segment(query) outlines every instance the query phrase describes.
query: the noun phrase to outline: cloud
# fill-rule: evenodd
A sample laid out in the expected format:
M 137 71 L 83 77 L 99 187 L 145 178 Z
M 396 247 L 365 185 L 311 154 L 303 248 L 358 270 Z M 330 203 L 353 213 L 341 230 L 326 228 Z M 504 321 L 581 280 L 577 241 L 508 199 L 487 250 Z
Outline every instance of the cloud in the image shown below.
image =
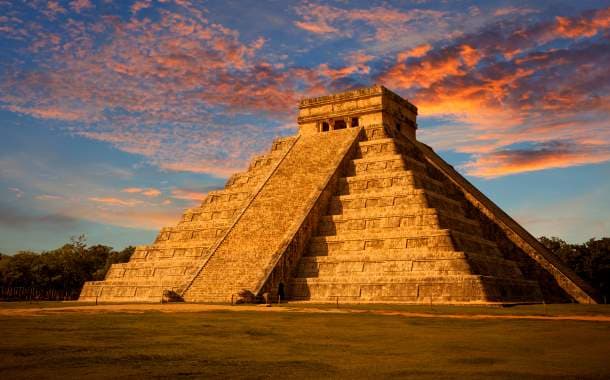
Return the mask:
M 46 201 L 54 201 L 64 199 L 64 197 L 58 195 L 48 194 L 43 194 L 33 197 L 37 200 Z
M 554 25 L 553 32 L 555 36 L 559 36 L 569 38 L 592 37 L 601 31 L 610 27 L 610 8 L 598 10 L 580 17 L 571 18 L 558 16 Z
M 168 202 L 160 197 L 133 197 L 139 193 L 122 192 L 123 187 L 118 187 L 114 182 L 117 178 L 113 170 L 104 170 L 105 166 L 84 163 L 68 169 L 54 160 L 32 160 L 27 153 L 20 153 L 9 157 L 0 157 L 0 177 L 5 181 L 19 184 L 19 189 L 26 189 L 28 194 L 39 194 L 33 198 L 39 201 L 26 204 L 35 215 L 55 215 L 64 216 L 79 221 L 87 221 L 123 227 L 156 230 L 162 227 L 176 224 L 184 207 L 183 202 Z M 118 184 L 122 183 L 127 179 L 120 178 Z M 201 183 L 209 183 L 202 179 Z M 135 179 L 130 177 L 130 183 Z M 145 191 L 150 188 L 141 188 Z
M 147 9 L 157 17 L 140 17 L 138 13 L 127 19 L 103 15 L 101 20 L 89 21 L 71 19 L 66 24 L 61 41 L 52 41 L 46 38 L 51 32 L 37 32 L 41 39 L 48 42 L 45 49 L 39 48 L 37 59 L 42 65 L 33 69 L 19 65 L 11 66 L 0 79 L 0 108 L 38 118 L 59 120 L 69 133 L 108 143 L 126 152 L 147 157 L 150 163 L 166 170 L 202 172 L 225 177 L 245 167 L 248 158 L 266 148 L 273 137 L 282 133 L 281 126 L 294 117 L 295 107 L 300 97 L 309 94 L 320 94 L 328 83 L 348 76 L 367 72 L 366 54 L 354 55 L 360 62 L 352 65 L 334 66 L 324 64 L 314 68 L 287 68 L 280 62 L 271 63 L 261 52 L 267 40 L 261 36 L 243 42 L 238 32 L 208 19 L 205 9 L 186 1 Z M 244 118 L 254 113 L 274 121 L 256 124 L 244 122 Z
M 562 168 L 587 164 L 604 162 L 610 159 L 610 144 L 599 145 L 587 144 L 578 144 L 562 141 L 549 141 L 541 143 L 530 149 L 507 149 L 494 151 L 481 156 L 476 156 L 475 160 L 465 165 L 465 168 L 469 174 L 476 176 L 490 178 L 512 174 L 552 168 Z
M 84 9 L 92 8 L 94 6 L 93 5 L 90 0 L 75 0 L 71 2 L 70 1 L 70 6 L 75 12 L 79 13 Z
M 57 14 L 63 14 L 67 12 L 66 9 L 61 6 L 58 1 L 48 1 L 46 5 L 46 9 L 43 12 L 49 17 L 53 19 L 54 19 Z
M 114 197 L 90 197 L 89 200 L 98 203 L 111 206 L 119 206 L 132 207 L 141 203 L 141 201 L 133 199 L 122 199 Z
M 608 41 L 608 9 L 588 11 L 572 17 L 547 18 L 540 12 L 526 8 L 465 9 L 460 12 L 384 5 L 362 8 L 307 2 L 297 5 L 294 26 L 313 35 L 304 50 L 332 38 L 348 38 L 353 45 L 337 60 L 300 65 L 289 54 L 270 53 L 268 47 L 274 40 L 256 34 L 245 37 L 237 30 L 221 24 L 202 5 L 185 1 L 168 1 L 149 6 L 149 2 L 135 3 L 125 16 L 105 14 L 95 18 L 70 18 L 47 31 L 46 24 L 27 23 L 22 27 L 35 65 L 10 64 L 0 78 L 0 108 L 43 119 L 61 121 L 61 128 L 73 134 L 108 143 L 122 151 L 146 157 L 147 162 L 164 170 L 205 173 L 224 178 L 246 167 L 249 156 L 266 150 L 272 137 L 285 133 L 299 99 L 379 81 L 410 99 L 419 106 L 421 120 L 432 117 L 446 119 L 445 125 L 420 130 L 421 137 L 436 147 L 458 150 L 482 163 L 487 153 L 506 150 L 515 143 L 570 140 L 585 147 L 592 138 L 606 140 L 609 134 L 599 125 L 608 119 L 609 75 L 605 63 L 610 59 Z M 393 61 L 376 57 L 379 52 L 392 52 Z M 529 15 L 526 23 L 514 14 Z M 569 123 L 581 126 L 575 129 L 565 127 Z
M 383 75 L 379 78 L 384 82 L 391 83 L 395 86 L 407 88 L 414 87 L 427 87 L 447 77 L 454 76 L 461 76 L 477 64 L 481 57 L 480 53 L 470 45 L 464 44 L 428 54 L 430 47 L 429 45 L 421 45 L 398 54 L 397 60 L 405 63 L 395 65 Z M 425 55 L 425 59 L 408 61 L 409 58 L 419 58 Z
M 296 12 L 302 19 L 294 22 L 295 26 L 315 34 L 335 34 L 339 36 L 350 37 L 357 33 L 357 23 L 364 23 L 373 29 L 373 34 L 368 34 L 365 38 L 380 41 L 387 41 L 393 37 L 412 29 L 415 24 L 422 25 L 429 23 L 441 28 L 445 23 L 444 19 L 448 15 L 440 11 L 421 9 L 400 10 L 386 6 L 379 6 L 366 9 L 354 8 L 350 9 L 342 8 L 310 2 L 306 2 L 296 7 Z
M 51 229 L 56 230 L 63 230 L 66 228 L 72 228 L 76 226 L 79 220 L 68 215 L 56 214 L 50 214 L 34 215 L 25 213 L 0 203 L 0 223 L 4 228 L 19 229 L 29 228 L 38 224 L 42 224 Z
M 171 194 L 172 198 L 191 201 L 201 201 L 207 196 L 207 192 L 196 191 L 187 189 L 172 189 Z
M 9 187 L 8 190 L 14 193 L 15 197 L 18 199 L 22 198 L 25 193 L 24 192 L 24 191 L 19 188 L 13 187 Z
M 610 159 L 603 151 L 610 148 L 609 108 L 610 76 L 605 64 L 610 58 L 610 45 L 607 39 L 582 39 L 595 36 L 604 28 L 609 28 L 605 22 L 607 9 L 587 12 L 562 21 L 543 21 L 523 27 L 520 23 L 510 22 L 487 27 L 475 33 L 460 37 L 448 45 L 428 46 L 400 52 L 392 65 L 379 71 L 377 80 L 408 96 L 419 108 L 421 117 L 433 117 L 445 120 L 439 127 L 420 130 L 420 137 L 437 148 L 453 150 L 471 155 L 472 160 L 464 166 L 469 174 L 484 177 L 494 177 L 522 172 L 602 162 Z M 525 143 L 537 144 L 533 150 L 516 150 L 511 147 Z M 576 25 L 595 25 L 595 33 L 586 30 Z M 556 33 L 561 23 L 571 26 L 562 33 Z M 569 141 L 571 145 L 558 147 L 555 141 Z M 549 37 L 554 41 L 554 45 L 541 45 L 540 41 L 549 41 Z M 565 33 L 569 29 L 575 33 Z
M 454 9 L 433 9 L 384 5 L 365 8 L 331 6 L 324 3 L 307 1 L 296 6 L 295 10 L 299 18 L 293 22 L 296 27 L 324 39 L 339 38 L 347 38 L 358 41 L 368 51 L 378 54 L 386 54 L 400 49 L 411 48 L 420 45 L 450 38 L 455 38 L 467 32 L 475 30 L 488 21 L 498 17 L 490 13 L 481 12 L 479 8 L 473 6 L 462 11 Z
M 151 0 L 145 0 L 141 1 L 135 1 L 131 7 L 131 11 L 132 13 L 136 13 L 139 11 L 150 7 L 152 2 Z
M 144 188 L 134 187 L 130 187 L 128 188 L 124 188 L 121 192 L 136 194 L 141 194 L 148 197 L 157 197 L 162 194 L 161 190 L 154 188 Z
M 493 11 L 494 16 L 500 17 L 507 16 L 521 16 L 540 12 L 540 10 L 533 8 L 525 7 L 521 7 L 510 6 L 506 7 L 498 8 Z

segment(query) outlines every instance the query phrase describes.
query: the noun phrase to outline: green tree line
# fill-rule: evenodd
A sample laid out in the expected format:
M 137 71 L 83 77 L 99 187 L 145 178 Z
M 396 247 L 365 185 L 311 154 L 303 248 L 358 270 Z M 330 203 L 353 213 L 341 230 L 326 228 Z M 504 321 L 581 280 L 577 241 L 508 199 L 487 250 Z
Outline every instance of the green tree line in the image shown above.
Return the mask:
M 593 238 L 582 244 L 572 244 L 556 237 L 542 237 L 538 240 L 563 261 L 582 278 L 599 291 L 603 298 L 601 302 L 610 302 L 610 238 L 593 239 Z
M 101 245 L 95 245 L 87 246 L 84 235 L 76 238 L 72 238 L 70 242 L 57 249 L 40 253 L 25 251 L 20 252 L 14 255 L 6 255 L 0 254 L 0 287 L 20 287 L 46 289 L 52 289 L 70 292 L 80 291 L 85 281 L 102 280 L 113 263 L 127 262 L 136 248 L 130 246 L 120 251 L 115 251 L 112 247 Z

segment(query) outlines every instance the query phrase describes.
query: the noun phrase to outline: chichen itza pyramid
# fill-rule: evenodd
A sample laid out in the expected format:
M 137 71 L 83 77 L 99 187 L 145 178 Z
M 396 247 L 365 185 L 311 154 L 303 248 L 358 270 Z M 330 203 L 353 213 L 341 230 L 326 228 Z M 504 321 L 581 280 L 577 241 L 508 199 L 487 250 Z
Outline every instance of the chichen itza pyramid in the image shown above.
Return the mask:
M 210 192 L 200 206 L 186 211 L 176 226 L 163 228 L 152 245 L 138 247 L 129 262 L 112 266 L 104 281 L 86 282 L 79 300 L 158 302 L 164 297 L 192 302 L 230 302 L 237 293 L 247 290 L 259 298 L 266 292 L 276 298 L 319 302 L 480 303 L 558 302 L 595 303 L 595 291 L 426 145 L 416 140 L 416 106 L 380 85 L 337 94 L 302 100 L 299 105 L 298 136 L 275 139 L 268 153 L 253 158 L 247 171 L 233 175 L 222 190 Z

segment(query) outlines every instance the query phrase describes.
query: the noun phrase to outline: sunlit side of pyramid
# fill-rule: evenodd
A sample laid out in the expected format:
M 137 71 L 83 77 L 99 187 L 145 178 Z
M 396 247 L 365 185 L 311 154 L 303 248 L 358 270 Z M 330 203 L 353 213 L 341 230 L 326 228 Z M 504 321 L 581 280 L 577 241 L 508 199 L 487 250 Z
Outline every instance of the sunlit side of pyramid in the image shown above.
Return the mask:
M 194 302 L 228 302 L 245 289 L 260 298 L 266 292 L 273 298 L 319 302 L 473 303 L 568 302 L 595 303 L 594 291 L 527 232 L 425 145 L 416 140 L 416 107 L 381 85 L 343 93 L 304 100 L 299 105 L 298 136 L 275 140 L 268 154 L 253 158 L 247 171 L 231 177 L 223 190 L 211 192 L 199 207 L 186 211 L 177 226 L 162 229 L 152 246 L 138 247 L 129 263 L 113 265 L 104 281 L 85 283 L 80 300 L 159 302 L 163 297 Z

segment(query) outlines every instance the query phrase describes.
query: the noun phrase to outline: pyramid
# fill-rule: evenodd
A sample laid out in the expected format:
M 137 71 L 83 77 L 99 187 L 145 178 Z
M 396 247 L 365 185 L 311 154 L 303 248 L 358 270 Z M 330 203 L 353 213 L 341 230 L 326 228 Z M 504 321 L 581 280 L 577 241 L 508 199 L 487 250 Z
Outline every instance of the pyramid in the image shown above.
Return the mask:
M 259 300 L 266 292 L 273 299 L 316 302 L 423 303 L 469 304 L 563 302 L 596 303 L 595 291 L 426 145 L 416 140 L 417 107 L 382 86 L 376 86 L 300 101 L 297 136 L 276 139 L 267 153 L 253 158 L 247 170 L 230 177 L 224 189 L 210 192 L 199 207 L 187 210 L 176 226 L 163 228 L 152 245 L 138 247 L 129 262 L 112 265 L 104 281 L 87 282 L 81 291 L 80 301 L 158 302 L 165 299 L 193 302 L 232 302 L 238 293 L 249 292 Z

